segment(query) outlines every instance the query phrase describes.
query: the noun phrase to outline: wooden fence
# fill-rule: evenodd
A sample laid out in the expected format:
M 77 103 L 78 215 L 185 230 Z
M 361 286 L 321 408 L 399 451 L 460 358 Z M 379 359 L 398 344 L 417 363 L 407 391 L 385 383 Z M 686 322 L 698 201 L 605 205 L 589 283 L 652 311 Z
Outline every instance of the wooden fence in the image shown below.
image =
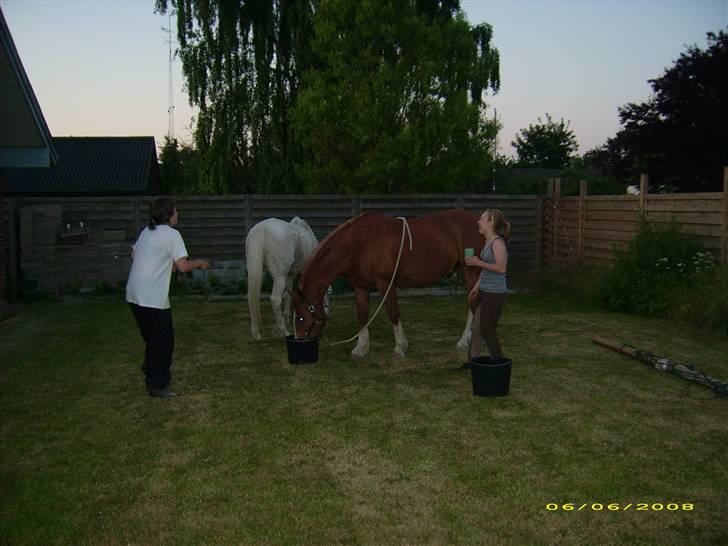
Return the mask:
M 582 182 L 579 197 L 561 197 L 559 179 L 550 181 L 549 197 L 475 194 L 363 195 L 250 195 L 181 197 L 177 199 L 180 218 L 178 228 L 182 233 L 191 256 L 209 258 L 216 261 L 244 261 L 244 239 L 254 224 L 266 218 L 275 217 L 288 220 L 298 215 L 307 221 L 320 239 L 349 218 L 366 211 L 379 211 L 395 216 L 411 217 L 451 208 L 462 208 L 477 213 L 488 207 L 501 209 L 512 223 L 509 275 L 527 282 L 540 272 L 541 266 L 575 260 L 596 263 L 609 263 L 613 258 L 613 250 L 625 250 L 637 231 L 641 213 L 655 224 L 678 223 L 682 232 L 699 240 L 723 263 L 728 263 L 728 171 L 726 167 L 723 192 L 692 194 L 648 194 L 646 174 L 642 176 L 640 195 L 589 196 L 586 183 Z M 6 197 L 7 214 L 8 238 L 9 271 L 12 279 L 21 269 L 27 278 L 38 281 L 40 289 L 59 292 L 68 287 L 123 283 L 128 273 L 130 246 L 146 223 L 151 196 L 126 197 Z
M 296 215 L 306 220 L 320 239 L 349 218 L 366 211 L 379 211 L 395 216 L 410 217 L 452 208 L 462 208 L 477 213 L 488 207 L 501 209 L 512 224 L 511 254 L 514 271 L 538 272 L 541 259 L 541 198 L 534 196 L 511 196 L 480 194 L 420 194 L 414 195 L 248 195 L 178 197 L 179 229 L 183 236 L 190 255 L 220 261 L 244 260 L 244 240 L 250 228 L 263 219 L 273 217 L 289 220 Z M 28 276 L 38 280 L 43 290 L 62 291 L 65 285 L 72 286 L 124 282 L 128 273 L 129 246 L 146 224 L 150 196 L 128 197 L 15 197 L 8 200 L 20 228 L 11 245 L 16 261 L 10 264 L 11 269 L 21 268 Z
M 544 201 L 544 235 L 542 244 L 546 264 L 554 264 L 566 261 L 581 260 L 592 263 L 609 263 L 614 257 L 613 250 L 624 251 L 637 232 L 641 214 L 645 214 L 647 220 L 656 225 L 678 224 L 681 232 L 701 242 L 704 247 L 712 252 L 720 263 L 728 263 L 728 167 L 724 172 L 724 191 L 710 193 L 648 194 L 648 175 L 641 175 L 639 195 L 605 196 L 588 196 L 586 182 L 581 182 L 580 196 L 568 197 L 561 196 L 559 178 L 549 183 L 549 198 Z
M 9 225 L 7 204 L 3 195 L 3 181 L 0 177 L 0 306 L 5 297 L 8 269 L 4 265 L 9 263 L 9 256 L 8 231 Z M 0 319 L 2 319 L 4 311 L 2 307 L 0 307 Z

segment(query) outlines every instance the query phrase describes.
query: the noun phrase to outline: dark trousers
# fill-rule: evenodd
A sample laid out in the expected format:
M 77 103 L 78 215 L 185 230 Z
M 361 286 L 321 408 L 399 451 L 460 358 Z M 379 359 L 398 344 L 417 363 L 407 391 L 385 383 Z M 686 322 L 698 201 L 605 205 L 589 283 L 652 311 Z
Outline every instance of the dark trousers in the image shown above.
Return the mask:
M 174 347 L 174 332 L 172 320 L 171 309 L 160 309 L 145 307 L 130 303 L 131 309 L 140 332 L 145 342 L 145 356 L 143 368 L 146 376 L 147 385 L 156 388 L 165 388 L 170 385 L 172 358 Z
M 503 356 L 501 345 L 497 333 L 498 322 L 504 305 L 505 305 L 507 297 L 507 293 L 494 293 L 479 291 L 476 300 L 470 304 L 471 312 L 479 314 L 480 330 L 480 334 L 489 351 L 491 357 L 499 358 Z

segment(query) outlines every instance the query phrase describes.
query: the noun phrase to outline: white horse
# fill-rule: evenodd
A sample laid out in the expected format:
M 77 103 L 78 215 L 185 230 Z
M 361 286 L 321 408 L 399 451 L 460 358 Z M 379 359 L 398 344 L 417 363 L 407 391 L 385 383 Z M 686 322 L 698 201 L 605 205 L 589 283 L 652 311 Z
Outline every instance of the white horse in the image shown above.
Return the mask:
M 290 298 L 294 277 L 301 272 L 306 261 L 313 252 L 318 243 L 317 238 L 307 223 L 298 216 L 288 222 L 275 218 L 269 218 L 253 225 L 246 238 L 246 262 L 248 277 L 248 298 L 251 320 L 251 330 L 253 338 L 257 340 L 262 339 L 260 332 L 260 296 L 264 268 L 273 276 L 273 286 L 270 298 L 278 331 L 282 335 L 289 335 L 287 320 L 282 317 L 291 317 Z M 284 302 L 285 312 L 281 311 Z

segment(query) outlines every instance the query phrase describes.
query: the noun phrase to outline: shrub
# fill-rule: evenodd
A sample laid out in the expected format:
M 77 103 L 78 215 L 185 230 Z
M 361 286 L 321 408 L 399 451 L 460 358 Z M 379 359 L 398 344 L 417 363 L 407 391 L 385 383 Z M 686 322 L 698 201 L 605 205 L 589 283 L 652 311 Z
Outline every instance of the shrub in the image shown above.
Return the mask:
M 630 243 L 627 253 L 616 253 L 615 263 L 605 276 L 601 297 L 607 308 L 618 311 L 656 315 L 663 315 L 670 309 L 674 292 L 678 289 L 688 287 L 692 277 L 708 266 L 707 261 L 713 262 L 697 242 L 680 234 L 678 226 L 673 223 L 663 229 L 656 228 L 643 217 L 636 235 Z
M 557 294 L 563 299 L 580 301 L 616 311 L 664 317 L 687 322 L 694 326 L 711 330 L 721 335 L 728 335 L 728 265 L 717 266 L 711 253 L 703 250 L 698 242 L 684 236 L 674 223 L 662 229 L 656 228 L 643 218 L 636 235 L 625 252 L 617 253 L 612 267 L 582 267 L 577 273 L 571 264 L 545 272 L 542 285 L 545 291 Z
M 688 289 L 676 290 L 673 295 L 673 304 L 668 313 L 669 317 L 686 321 L 698 327 L 709 329 L 721 335 L 728 335 L 728 266 L 723 265 L 719 267 L 713 265 L 707 268 L 702 268 L 692 279 L 692 286 Z

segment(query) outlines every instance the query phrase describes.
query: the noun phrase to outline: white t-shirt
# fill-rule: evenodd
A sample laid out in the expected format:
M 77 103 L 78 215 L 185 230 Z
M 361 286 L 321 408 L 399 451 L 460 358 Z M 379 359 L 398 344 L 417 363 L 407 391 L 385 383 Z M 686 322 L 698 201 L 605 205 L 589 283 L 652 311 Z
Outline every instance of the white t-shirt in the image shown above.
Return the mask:
M 169 288 L 173 262 L 188 255 L 184 242 L 179 232 L 167 225 L 161 225 L 152 230 L 145 228 L 140 235 L 134 247 L 132 263 L 126 287 L 126 301 L 145 307 L 164 309 L 170 308 L 169 297 Z

